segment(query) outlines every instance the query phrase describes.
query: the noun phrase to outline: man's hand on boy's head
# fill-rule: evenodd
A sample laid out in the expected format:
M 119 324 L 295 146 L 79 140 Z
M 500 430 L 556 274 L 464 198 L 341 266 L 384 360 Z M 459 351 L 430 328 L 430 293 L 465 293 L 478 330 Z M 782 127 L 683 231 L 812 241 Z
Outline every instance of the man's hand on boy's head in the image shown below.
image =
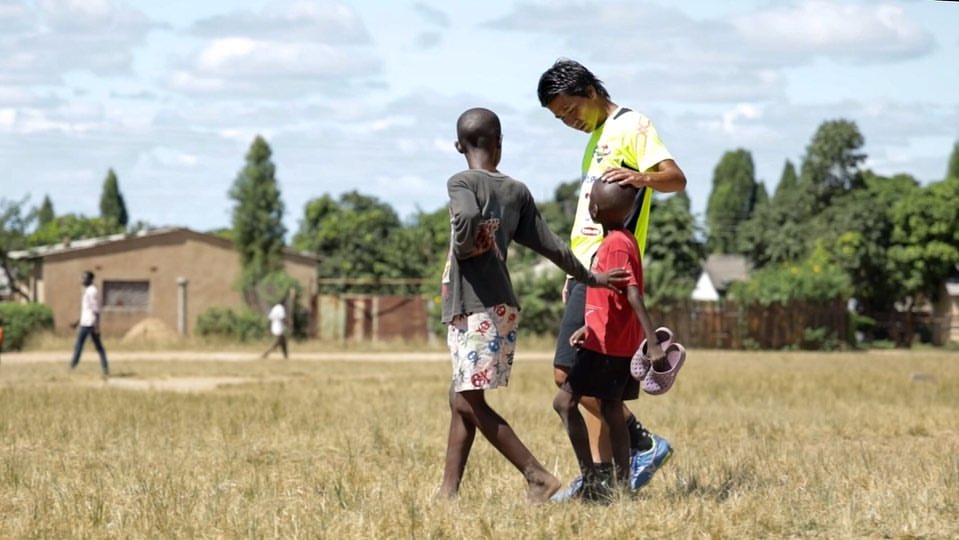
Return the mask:
M 650 183 L 650 177 L 647 173 L 642 173 L 626 168 L 616 167 L 607 170 L 601 175 L 601 180 L 606 183 L 614 183 L 631 186 L 638 189 L 648 186 Z
M 624 268 L 616 268 L 606 272 L 590 273 L 591 277 L 587 286 L 596 287 L 604 287 L 612 290 L 616 292 L 621 292 L 623 287 L 628 284 L 630 277 L 629 271 Z

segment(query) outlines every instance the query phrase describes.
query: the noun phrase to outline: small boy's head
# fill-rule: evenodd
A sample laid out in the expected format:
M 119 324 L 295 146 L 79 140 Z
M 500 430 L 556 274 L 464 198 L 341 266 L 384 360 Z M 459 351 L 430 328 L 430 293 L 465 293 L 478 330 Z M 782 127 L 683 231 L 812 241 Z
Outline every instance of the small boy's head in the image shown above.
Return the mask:
M 460 153 L 466 154 L 476 151 L 484 151 L 497 156 L 501 149 L 502 137 L 501 125 L 498 117 L 493 111 L 483 108 L 471 108 L 461 114 L 457 121 L 457 140 L 455 146 Z
M 590 195 L 589 204 L 589 212 L 594 222 L 600 223 L 608 230 L 618 229 L 622 227 L 633 206 L 637 189 L 631 186 L 622 186 L 616 183 L 608 183 L 597 179 L 593 184 Z

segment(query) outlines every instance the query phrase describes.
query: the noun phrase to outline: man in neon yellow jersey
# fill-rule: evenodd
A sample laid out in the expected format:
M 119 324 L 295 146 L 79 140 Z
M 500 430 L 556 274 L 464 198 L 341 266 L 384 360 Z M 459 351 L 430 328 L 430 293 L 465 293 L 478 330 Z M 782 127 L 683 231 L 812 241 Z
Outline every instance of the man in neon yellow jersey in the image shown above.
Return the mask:
M 635 235 L 640 254 L 644 254 L 653 191 L 669 193 L 685 190 L 686 178 L 661 140 L 651 121 L 642 114 L 614 103 L 601 81 L 583 65 L 573 60 L 561 59 L 541 75 L 538 86 L 538 96 L 541 104 L 569 127 L 591 135 L 582 160 L 582 182 L 571 237 L 571 249 L 584 265 L 588 267 L 603 238 L 603 227 L 591 220 L 588 209 L 588 198 L 594 181 L 613 182 L 638 188 L 637 195 L 625 227 Z M 631 458 L 630 486 L 635 491 L 647 483 L 658 468 L 671 456 L 672 448 L 666 440 L 646 430 L 631 411 L 623 406 L 630 432 Z M 570 334 L 584 325 L 585 289 L 568 278 L 564 287 L 565 310 L 558 337 L 554 365 L 554 379 L 557 385 L 563 385 L 575 358 L 575 351 L 569 343 Z M 599 469 L 610 468 L 612 454 L 599 412 L 599 404 L 593 400 L 583 399 L 593 458 Z M 583 483 L 577 478 L 567 491 L 558 493 L 557 498 L 567 498 L 578 494 Z

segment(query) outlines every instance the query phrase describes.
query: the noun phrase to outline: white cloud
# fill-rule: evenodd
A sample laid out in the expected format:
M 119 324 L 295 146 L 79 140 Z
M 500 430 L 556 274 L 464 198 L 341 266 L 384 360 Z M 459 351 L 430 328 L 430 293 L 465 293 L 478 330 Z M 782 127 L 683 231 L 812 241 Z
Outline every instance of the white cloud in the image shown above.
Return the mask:
M 824 0 L 804 0 L 796 4 L 776 5 L 753 13 L 733 17 L 731 22 L 748 45 L 765 49 L 770 52 L 816 54 L 866 60 L 879 60 L 917 56 L 929 52 L 934 44 L 932 36 L 907 16 L 902 7 L 888 2 L 860 4 L 835 2 Z
M 0 36 L 0 82 L 19 84 L 38 84 L 59 82 L 63 74 L 72 70 L 86 70 L 102 75 L 129 73 L 131 68 L 133 48 L 143 43 L 147 32 L 157 26 L 139 12 L 125 5 L 106 0 L 40 0 L 31 8 L 10 8 L 8 4 L 0 10 L 0 28 L 6 29 Z
M 450 19 L 446 12 L 428 5 L 422 2 L 415 2 L 413 6 L 414 11 L 420 15 L 423 20 L 432 25 L 443 28 L 448 28 L 450 25 Z
M 364 85 L 382 72 L 382 61 L 375 55 L 368 34 L 356 14 L 344 4 L 307 0 L 289 2 L 274 2 L 258 13 L 236 12 L 199 21 L 190 29 L 194 35 L 212 38 L 196 51 L 193 60 L 175 70 L 167 80 L 167 85 L 174 90 L 191 94 L 206 94 L 224 98 L 235 96 L 254 96 L 280 99 L 292 96 L 302 97 L 316 94 L 333 95 L 354 95 L 364 90 Z
M 0 110 L 0 130 L 12 130 L 17 118 L 17 110 L 12 108 L 5 108 Z
M 283 41 L 305 41 L 343 45 L 370 44 L 370 36 L 363 23 L 350 7 L 340 2 L 312 0 L 273 1 L 259 12 L 240 11 L 199 20 L 192 26 L 191 32 L 202 37 L 231 37 L 240 36 L 256 39 Z

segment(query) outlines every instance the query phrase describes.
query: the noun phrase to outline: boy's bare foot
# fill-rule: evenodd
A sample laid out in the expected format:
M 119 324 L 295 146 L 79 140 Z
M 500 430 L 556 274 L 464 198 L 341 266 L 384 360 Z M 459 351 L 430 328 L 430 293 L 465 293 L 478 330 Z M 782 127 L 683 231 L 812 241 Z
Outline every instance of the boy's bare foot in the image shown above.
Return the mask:
M 444 501 L 453 500 L 458 498 L 458 492 L 441 487 L 434 495 L 433 498 L 434 501 Z
M 559 490 L 562 485 L 557 477 L 547 472 L 528 474 L 528 489 L 527 498 L 529 503 L 536 504 L 544 503 L 549 500 L 551 496 Z

